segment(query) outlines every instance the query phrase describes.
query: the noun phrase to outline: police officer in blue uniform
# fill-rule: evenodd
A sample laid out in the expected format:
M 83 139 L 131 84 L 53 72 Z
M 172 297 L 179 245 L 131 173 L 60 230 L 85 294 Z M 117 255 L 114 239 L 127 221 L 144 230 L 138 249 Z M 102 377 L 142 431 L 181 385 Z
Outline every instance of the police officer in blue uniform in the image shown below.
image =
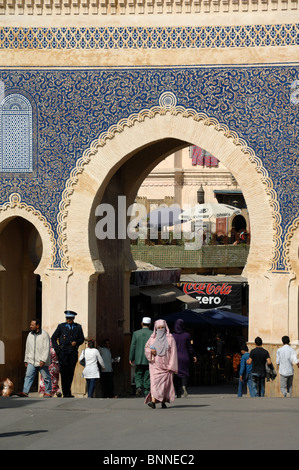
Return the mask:
M 74 319 L 77 314 L 72 311 L 68 310 L 64 312 L 66 317 L 66 322 L 59 324 L 52 336 L 51 339 L 53 347 L 58 357 L 63 395 L 65 397 L 74 397 L 71 393 L 71 387 L 75 369 L 78 358 L 78 348 L 84 341 L 84 337 L 82 328 L 80 324 L 74 323 Z

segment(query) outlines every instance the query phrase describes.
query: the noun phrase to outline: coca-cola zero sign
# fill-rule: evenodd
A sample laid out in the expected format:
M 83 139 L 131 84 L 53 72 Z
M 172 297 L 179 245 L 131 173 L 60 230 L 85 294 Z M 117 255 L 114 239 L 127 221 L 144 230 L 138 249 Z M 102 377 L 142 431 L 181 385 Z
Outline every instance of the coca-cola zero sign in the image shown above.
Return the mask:
M 185 294 L 191 295 L 195 297 L 198 301 L 200 305 L 219 306 L 223 301 L 223 297 L 225 296 L 227 297 L 232 291 L 232 285 L 225 283 L 221 284 L 205 283 L 187 283 L 183 285 L 183 290 Z

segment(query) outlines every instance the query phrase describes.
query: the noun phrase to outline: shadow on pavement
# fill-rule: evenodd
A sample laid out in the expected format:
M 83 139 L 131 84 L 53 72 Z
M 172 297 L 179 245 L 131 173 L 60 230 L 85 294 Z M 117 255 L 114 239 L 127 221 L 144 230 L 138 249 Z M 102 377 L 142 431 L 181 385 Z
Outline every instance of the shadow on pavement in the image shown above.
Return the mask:
M 23 435 L 24 436 L 28 436 L 36 434 L 45 433 L 49 431 L 45 430 L 36 430 L 34 431 L 26 431 L 14 432 L 0 433 L 0 438 L 14 437 Z

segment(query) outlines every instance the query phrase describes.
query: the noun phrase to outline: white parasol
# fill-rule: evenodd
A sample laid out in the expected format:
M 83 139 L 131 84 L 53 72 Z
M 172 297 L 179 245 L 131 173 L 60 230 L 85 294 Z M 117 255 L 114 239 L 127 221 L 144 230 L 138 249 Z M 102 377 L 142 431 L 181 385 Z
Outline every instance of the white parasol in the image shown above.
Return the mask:
M 212 203 L 205 203 L 201 204 L 197 204 L 191 208 L 184 211 L 178 216 L 181 220 L 193 220 L 191 221 L 200 220 L 206 220 L 212 217 L 219 218 L 228 218 L 234 215 L 241 214 L 241 210 L 235 207 L 228 205 L 224 204 Z

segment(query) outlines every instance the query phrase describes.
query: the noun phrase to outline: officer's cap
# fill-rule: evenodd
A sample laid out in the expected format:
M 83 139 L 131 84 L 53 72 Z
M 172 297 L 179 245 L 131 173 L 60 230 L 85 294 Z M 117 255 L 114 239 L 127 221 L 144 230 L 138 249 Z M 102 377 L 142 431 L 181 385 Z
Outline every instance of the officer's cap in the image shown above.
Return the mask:
M 72 318 L 76 316 L 78 314 L 72 311 L 68 310 L 64 312 L 66 317 L 68 318 Z

